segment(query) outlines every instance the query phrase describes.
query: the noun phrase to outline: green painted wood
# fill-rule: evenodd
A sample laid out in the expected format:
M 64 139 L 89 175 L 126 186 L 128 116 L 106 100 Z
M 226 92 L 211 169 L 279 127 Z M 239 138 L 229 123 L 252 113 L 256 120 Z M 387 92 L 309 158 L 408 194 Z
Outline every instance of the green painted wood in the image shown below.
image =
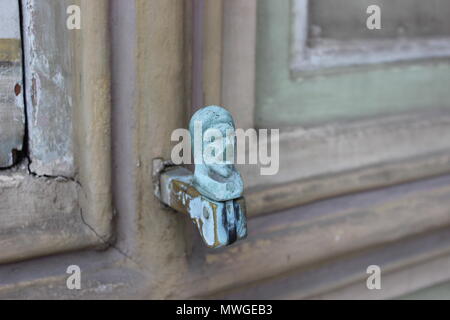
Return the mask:
M 450 300 L 450 282 L 447 282 L 428 287 L 403 296 L 397 298 L 399 299 L 408 300 Z
M 290 1 L 259 0 L 258 4 L 256 94 L 255 120 L 258 127 L 278 127 L 304 125 L 310 125 L 339 120 L 349 120 L 421 109 L 450 108 L 450 64 L 448 60 L 433 61 L 353 68 L 346 71 L 328 75 L 322 74 L 304 76 L 296 79 L 292 78 L 290 70 L 291 14 Z

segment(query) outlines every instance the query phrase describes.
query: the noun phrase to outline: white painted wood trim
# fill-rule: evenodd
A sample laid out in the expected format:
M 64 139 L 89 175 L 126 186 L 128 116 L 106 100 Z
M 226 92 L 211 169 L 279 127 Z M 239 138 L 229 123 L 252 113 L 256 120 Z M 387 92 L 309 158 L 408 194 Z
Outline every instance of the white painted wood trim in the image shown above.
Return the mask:
M 319 72 L 334 72 L 345 71 L 349 67 L 368 66 L 372 65 L 403 62 L 415 62 L 423 60 L 446 58 L 450 57 L 450 38 L 446 37 L 434 38 L 402 39 L 392 39 L 344 41 L 339 41 L 331 39 L 321 39 L 311 48 L 307 46 L 309 25 L 308 22 L 308 4 L 310 0 L 292 0 L 292 12 L 293 20 L 292 24 L 291 51 L 291 71 L 295 78 L 306 76 Z

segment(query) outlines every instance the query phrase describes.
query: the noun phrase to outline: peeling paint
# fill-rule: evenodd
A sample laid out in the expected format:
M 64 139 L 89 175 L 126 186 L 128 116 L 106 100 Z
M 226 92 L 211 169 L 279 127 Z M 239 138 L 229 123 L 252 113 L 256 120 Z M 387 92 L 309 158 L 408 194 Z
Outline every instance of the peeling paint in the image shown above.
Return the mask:
M 73 79 L 75 50 L 71 35 L 64 27 L 58 29 L 57 25 L 65 26 L 66 8 L 66 1 L 36 0 L 23 0 L 24 50 L 26 70 L 25 80 L 26 84 L 27 109 L 28 121 L 30 170 L 38 175 L 61 176 L 74 177 L 75 171 L 73 148 L 73 123 L 72 125 L 74 83 L 77 79 Z
M 2 0 L 0 4 L 0 169 L 10 167 L 16 163 L 18 152 L 22 151 L 25 132 L 25 122 L 24 99 L 22 91 L 22 52 L 20 36 L 20 26 L 18 1 L 14 0 Z

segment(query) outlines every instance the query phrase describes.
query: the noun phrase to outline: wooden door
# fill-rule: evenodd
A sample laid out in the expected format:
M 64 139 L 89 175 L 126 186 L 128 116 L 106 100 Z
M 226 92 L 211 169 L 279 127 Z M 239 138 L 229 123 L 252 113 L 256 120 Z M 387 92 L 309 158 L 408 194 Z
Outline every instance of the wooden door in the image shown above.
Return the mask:
M 396 298 L 450 279 L 448 268 L 450 231 L 450 151 L 449 76 L 448 3 L 435 0 L 425 7 L 421 1 L 340 1 L 302 0 L 282 1 L 260 0 L 193 1 L 161 0 L 61 1 L 27 0 L 22 3 L 22 63 L 16 61 L 11 72 L 20 82 L 19 67 L 23 68 L 25 125 L 18 125 L 6 153 L 26 142 L 22 158 L 0 172 L 0 298 L 341 298 Z M 239 166 L 244 179 L 249 222 L 247 240 L 219 250 L 206 249 L 189 220 L 162 205 L 154 195 L 153 158 L 170 159 L 173 143 L 170 138 L 174 129 L 185 128 L 194 108 L 215 103 L 230 109 L 239 128 L 280 129 L 280 165 L 276 175 L 260 175 L 262 164 Z M 367 7 L 374 3 L 381 8 L 382 31 L 366 29 Z M 81 29 L 66 29 L 67 5 L 77 5 L 81 11 Z M 367 289 L 368 266 L 380 267 L 382 291 Z M 72 270 L 80 270 L 80 288 L 67 286 Z M 7 105 L 0 100 L 0 107 L 12 109 L 11 96 Z M 11 95 L 11 88 L 3 85 L 1 89 Z
M 444 265 L 448 258 L 438 258 L 447 248 L 443 239 L 448 234 L 449 150 L 449 38 L 446 20 L 450 7 L 445 1 L 434 1 L 426 6 L 408 1 L 333 1 L 244 1 L 224 1 L 222 7 L 205 3 L 205 11 L 223 10 L 221 31 L 217 31 L 206 21 L 205 48 L 221 48 L 221 55 L 214 50 L 204 50 L 204 79 L 213 79 L 209 73 L 220 68 L 220 81 L 203 81 L 205 104 L 220 104 L 231 110 L 241 128 L 280 129 L 280 166 L 277 175 L 265 176 L 260 174 L 261 164 L 242 166 L 249 212 L 249 239 L 228 252 L 214 254 L 221 276 L 215 276 L 216 283 L 221 280 L 226 291 L 217 296 L 239 298 L 393 298 L 448 278 Z M 370 290 L 366 287 L 367 271 L 370 265 L 379 266 L 384 277 L 383 290 Z M 366 24 L 373 12 L 367 9 L 374 4 L 381 10 L 381 29 L 369 29 Z M 413 285 L 406 280 L 409 276 L 415 279 Z

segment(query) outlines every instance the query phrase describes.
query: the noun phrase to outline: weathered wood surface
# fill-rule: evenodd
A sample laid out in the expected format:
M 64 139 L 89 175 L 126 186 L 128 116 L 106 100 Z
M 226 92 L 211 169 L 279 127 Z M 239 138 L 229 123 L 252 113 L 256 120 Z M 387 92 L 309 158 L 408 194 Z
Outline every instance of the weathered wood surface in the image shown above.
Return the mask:
M 79 97 L 75 90 L 77 81 L 74 62 L 75 54 L 74 41 L 76 34 L 82 30 L 68 30 L 66 26 L 67 8 L 74 1 L 32 0 L 24 0 L 23 5 L 23 18 L 25 67 L 26 71 L 25 75 L 28 123 L 30 167 L 31 171 L 39 175 L 43 175 L 73 177 L 75 172 L 73 149 L 73 124 L 72 120 L 73 108 L 76 108 Z
M 46 78 L 53 75 L 53 71 L 60 70 L 56 63 L 53 69 L 46 69 L 45 64 L 40 66 L 45 69 L 37 69 L 30 75 L 42 80 L 38 94 L 31 108 L 38 106 L 43 109 L 33 109 L 31 130 L 45 131 L 45 139 L 40 141 L 41 151 L 50 152 L 49 161 L 41 166 L 31 150 L 31 170 L 39 175 L 29 174 L 26 160 L 18 167 L 0 172 L 0 263 L 15 261 L 90 247 L 104 247 L 109 241 L 112 234 L 112 216 L 110 150 L 111 135 L 110 130 L 110 94 L 108 12 L 108 1 L 104 0 L 95 1 L 83 0 L 80 4 L 84 14 L 83 27 L 85 33 L 83 37 L 74 37 L 72 45 L 79 54 L 73 55 L 62 42 L 62 50 L 50 53 L 48 57 L 43 56 L 39 57 L 40 61 L 56 59 L 66 62 L 63 76 L 73 79 L 77 84 L 73 90 L 78 93 L 73 97 L 74 110 L 67 108 L 71 104 L 59 105 L 55 104 L 64 92 L 63 88 L 56 88 L 55 83 Z M 23 1 L 24 11 L 28 10 L 27 25 L 41 24 L 47 18 L 61 14 L 66 17 L 65 10 L 61 13 L 63 2 L 35 1 Z M 73 144 L 78 168 L 77 177 L 70 177 L 70 171 L 64 170 L 75 167 L 62 165 L 64 161 L 54 155 L 55 140 L 61 142 L 67 138 L 67 146 Z M 24 33 L 28 43 L 33 41 L 33 30 Z M 65 19 L 59 19 L 48 24 L 64 22 L 61 28 L 66 30 Z M 76 123 L 73 134 L 69 134 L 72 121 Z M 65 118 L 67 127 L 60 126 Z M 61 112 L 67 116 L 60 118 Z M 51 141 L 50 136 L 56 139 Z
M 116 300 L 120 297 L 126 299 L 143 299 L 142 286 L 148 279 L 136 269 L 119 265 L 124 258 L 117 252 L 109 253 L 91 253 L 82 257 L 77 257 L 76 262 L 80 267 L 82 273 L 81 290 L 67 290 L 67 268 L 75 262 L 69 262 L 70 257 L 51 257 L 42 264 L 38 262 L 27 262 L 20 265 L 14 265 L 14 272 L 0 272 L 0 299 L 38 300 L 47 299 L 55 300 L 80 299 L 90 300 L 101 299 L 111 299 Z M 98 265 L 100 258 L 104 267 Z M 32 277 L 39 274 L 40 278 Z M 106 261 L 111 264 L 108 267 Z
M 325 198 L 404 182 L 450 172 L 450 162 L 448 156 L 450 136 L 450 113 L 444 109 L 434 109 L 432 104 L 424 104 L 424 110 L 388 116 L 381 116 L 350 122 L 321 124 L 316 126 L 281 130 L 280 141 L 280 161 L 279 172 L 273 176 L 260 176 L 260 165 L 251 165 L 239 166 L 245 183 L 248 212 L 251 216 L 273 212 Z M 259 96 L 255 97 L 255 62 L 261 53 L 255 46 L 257 34 L 256 25 L 257 8 L 260 15 L 267 3 L 263 1 L 256 6 L 252 1 L 244 2 L 232 0 L 224 2 L 224 17 L 222 73 L 222 104 L 231 111 L 236 120 L 237 127 L 251 128 L 256 126 L 255 115 L 255 106 Z M 303 96 L 298 99 L 291 99 L 298 105 L 299 112 L 286 113 L 288 117 L 300 117 L 303 104 Z M 340 108 L 340 104 L 330 103 L 326 109 L 329 113 Z M 260 82 L 270 82 L 271 74 L 260 75 Z M 353 105 L 358 109 L 363 100 L 355 99 Z M 278 65 L 278 70 L 288 70 L 288 64 Z M 279 42 L 285 46 L 288 40 L 280 36 Z M 271 110 L 280 110 L 275 99 Z M 325 79 L 315 79 L 315 85 L 319 86 Z M 269 28 L 271 15 L 262 28 Z M 282 108 L 285 100 L 280 98 L 279 103 Z M 273 63 L 271 58 L 260 63 Z M 287 4 L 269 4 L 279 7 Z M 275 55 L 278 59 L 281 54 L 277 51 Z M 211 86 L 205 83 L 205 91 Z M 290 83 L 294 83 L 287 74 Z M 403 100 L 404 105 L 410 102 Z M 439 140 L 435 137 L 446 137 Z M 338 94 L 340 89 L 333 92 Z M 269 90 L 274 90 L 273 85 Z
M 182 297 L 197 296 L 248 284 L 262 279 L 271 277 L 329 259 L 372 247 L 385 245 L 418 234 L 445 227 L 450 225 L 450 175 L 434 179 L 386 188 L 375 191 L 326 200 L 320 203 L 308 205 L 274 215 L 250 219 L 248 223 L 249 234 L 247 241 L 239 243 L 230 248 L 212 252 L 200 247 L 196 247 L 188 265 L 177 286 L 177 296 Z
M 361 252 L 331 259 L 326 262 L 296 269 L 284 274 L 269 278 L 247 285 L 213 295 L 213 298 L 226 299 L 295 299 L 326 298 L 332 295 L 334 298 L 341 299 L 345 297 L 351 299 L 359 299 L 363 296 L 367 298 L 387 299 L 422 288 L 438 281 L 444 281 L 450 278 L 450 269 L 441 264 L 441 270 L 434 269 L 432 273 L 424 267 L 445 256 L 445 260 L 450 259 L 450 227 L 409 238 L 384 246 L 375 247 Z M 371 265 L 377 265 L 381 268 L 382 290 L 367 290 L 366 283 L 368 276 L 367 267 Z M 422 273 L 410 278 L 412 271 L 421 265 Z M 359 292 L 354 292 L 356 287 Z
M 0 263 L 10 262 L 52 253 L 57 253 L 84 247 L 98 242 L 97 236 L 85 222 L 78 199 L 82 191 L 80 185 L 73 181 L 64 179 L 38 178 L 29 175 L 27 170 L 5 172 L 0 175 L 0 248 Z
M 310 297 L 313 299 L 326 299 L 330 300 L 341 299 L 346 300 L 351 299 L 355 300 L 378 299 L 397 299 L 409 293 L 440 283 L 450 280 L 450 256 L 447 252 L 447 254 L 433 258 L 411 266 L 405 269 L 396 269 L 382 275 L 382 285 L 381 290 L 367 290 L 366 281 L 367 277 L 351 284 L 338 289 Z M 445 298 L 441 296 L 441 300 Z
M 344 125 L 332 125 L 309 129 L 287 132 L 280 134 L 280 164 L 278 174 L 270 176 L 261 176 L 259 165 L 251 165 L 239 166 L 245 183 L 248 207 L 250 215 L 272 212 L 324 198 L 376 187 L 380 187 L 450 172 L 450 160 L 448 151 L 450 146 L 450 112 L 441 112 L 420 112 L 392 117 L 362 121 Z
M 4 0 L 0 2 L 0 168 L 12 166 L 14 164 L 17 152 L 22 150 L 25 128 L 24 104 L 23 91 L 22 49 L 20 31 L 20 22 L 18 1 L 14 0 Z
M 125 265 L 124 261 L 113 263 L 106 253 L 95 257 L 101 259 L 97 268 L 92 265 L 93 255 L 75 256 L 82 262 L 90 261 L 91 267 L 86 269 L 85 277 L 89 280 L 75 296 L 101 298 L 141 296 L 178 298 L 193 297 L 211 297 L 215 292 L 220 297 L 242 298 L 255 297 L 270 298 L 345 297 L 350 298 L 360 294 L 368 298 L 391 297 L 449 278 L 447 258 L 438 258 L 449 253 L 448 245 L 450 218 L 450 180 L 448 176 L 407 185 L 329 200 L 275 216 L 262 217 L 251 220 L 249 240 L 220 251 L 206 250 L 202 247 L 195 247 L 192 253 L 176 258 L 160 256 L 162 248 L 149 249 L 145 247 L 146 254 L 135 256 L 130 253 L 130 260 L 137 263 L 132 270 L 123 270 L 128 276 L 114 274 L 114 270 Z M 0 287 L 0 294 L 4 297 L 36 297 L 39 293 L 46 297 L 55 297 L 54 290 L 59 291 L 59 297 L 74 297 L 73 293 L 64 288 L 64 269 L 60 266 L 56 275 L 16 282 L 21 286 L 15 287 L 13 282 Z M 365 267 L 376 262 L 383 268 L 385 277 L 383 283 L 389 290 L 378 292 L 369 292 L 365 287 Z M 139 283 L 133 281 L 137 271 L 136 267 L 151 278 L 156 274 L 163 276 L 165 281 L 159 285 L 143 277 Z M 18 277 L 32 267 L 28 264 L 19 268 Z M 99 283 L 116 291 L 116 295 L 109 290 L 100 290 Z M 416 280 L 410 285 L 408 278 L 412 274 Z M 167 218 L 177 216 L 165 211 Z M 156 259 L 154 255 L 161 260 L 149 262 L 145 259 Z M 104 261 L 109 261 L 108 268 L 103 265 Z M 260 292 L 256 288 L 261 283 Z M 104 272 L 98 273 L 100 267 Z
M 250 226 L 251 233 L 248 241 L 219 252 L 211 252 L 195 246 L 192 253 L 192 243 L 201 245 L 188 230 L 192 230 L 190 222 L 183 217 L 164 209 L 152 194 L 151 173 L 151 160 L 156 157 L 170 157 L 171 147 L 169 138 L 171 131 L 184 126 L 184 119 L 173 116 L 184 114 L 186 101 L 184 86 L 183 10 L 184 4 L 177 0 L 141 0 L 128 4 L 121 0 L 112 0 L 115 12 L 114 29 L 115 48 L 122 49 L 114 55 L 112 66 L 115 71 L 115 102 L 114 153 L 115 199 L 117 211 L 117 241 L 114 246 L 127 254 L 119 261 L 109 259 L 109 254 L 116 251 L 112 248 L 106 252 L 98 253 L 81 252 L 19 264 L 0 267 L 1 275 L 13 274 L 15 278 L 2 282 L 1 297 L 91 297 L 102 298 L 115 296 L 132 297 L 159 298 L 173 298 L 209 295 L 213 292 L 272 277 L 339 256 L 393 243 L 398 240 L 442 228 L 449 223 L 449 179 L 427 181 L 328 200 L 303 207 L 295 211 L 251 219 Z M 70 292 L 64 287 L 66 276 L 64 267 L 74 262 L 91 260 L 92 269 L 86 268 L 85 278 L 89 279 L 81 291 Z M 137 267 L 146 276 L 136 283 L 131 275 Z M 149 30 L 165 30 L 164 34 L 147 32 Z M 135 263 L 130 271 L 121 267 L 130 264 Z M 123 273 L 129 274 L 131 279 L 124 279 Z M 401 131 L 406 137 L 410 131 Z M 429 144 L 429 140 L 417 142 Z M 46 271 L 37 274 L 37 269 Z
M 321 176 L 311 179 L 299 180 L 294 182 L 268 187 L 260 187 L 248 190 L 246 193 L 248 216 L 255 216 L 272 213 L 289 208 L 340 195 L 393 185 L 448 173 L 450 172 L 450 153 L 445 152 L 428 156 L 404 160 L 395 161 L 391 163 L 377 165 L 340 173 Z

